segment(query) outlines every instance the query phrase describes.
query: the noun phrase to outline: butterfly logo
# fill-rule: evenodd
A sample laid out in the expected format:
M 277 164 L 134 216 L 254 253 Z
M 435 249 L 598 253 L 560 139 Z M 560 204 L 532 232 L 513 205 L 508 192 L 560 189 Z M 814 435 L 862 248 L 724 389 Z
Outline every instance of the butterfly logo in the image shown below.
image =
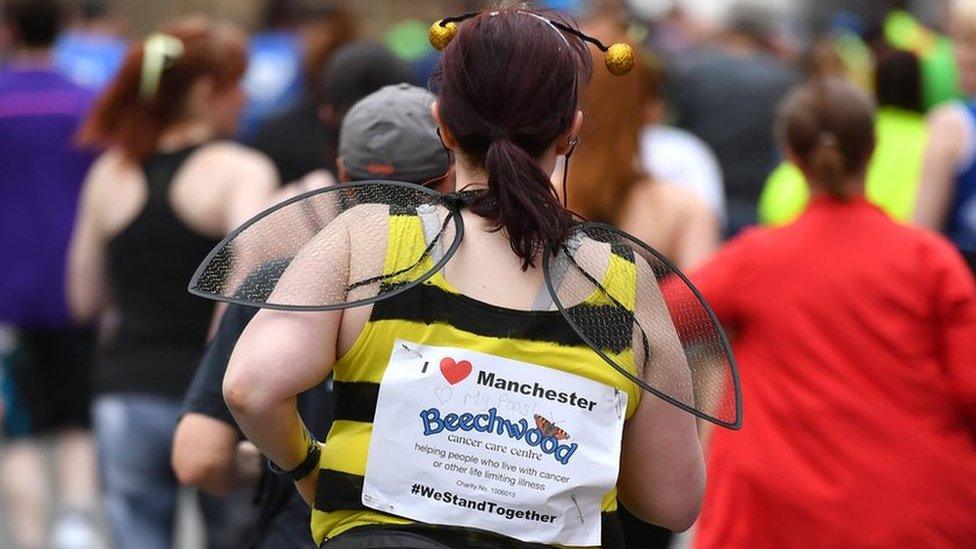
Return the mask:
M 534 418 L 537 428 L 542 432 L 544 436 L 555 438 L 557 440 L 565 440 L 570 438 L 570 436 L 566 431 L 559 427 L 553 422 L 538 414 L 534 414 Z

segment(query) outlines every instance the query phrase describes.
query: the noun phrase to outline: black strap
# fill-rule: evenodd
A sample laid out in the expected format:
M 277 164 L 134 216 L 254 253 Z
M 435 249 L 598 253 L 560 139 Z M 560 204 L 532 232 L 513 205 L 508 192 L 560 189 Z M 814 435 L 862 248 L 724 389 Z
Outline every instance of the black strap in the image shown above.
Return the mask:
M 363 476 L 324 468 L 319 471 L 314 508 L 319 511 L 328 512 L 340 510 L 368 510 L 362 503 L 362 493 L 364 480 Z
M 352 283 L 347 286 L 347 292 L 357 288 L 377 282 L 381 282 L 409 272 L 418 267 L 431 252 L 437 244 L 446 229 L 448 224 L 453 218 L 452 216 L 447 216 L 442 225 L 440 231 L 434 239 L 430 241 L 425 249 L 414 263 L 397 271 L 372 277 Z
M 176 175 L 191 155 L 207 143 L 199 143 L 166 153 L 158 153 L 141 163 L 142 172 L 148 188 L 147 208 L 162 208 L 168 211 L 172 212 L 169 200 L 169 194 Z
M 369 382 L 344 382 L 334 381 L 333 385 L 336 399 L 336 407 L 335 418 L 339 420 L 355 421 L 373 423 L 378 400 L 380 384 Z
M 562 250 L 566 257 L 589 282 L 601 290 L 613 303 L 631 326 L 636 326 L 639 330 L 641 335 L 643 351 L 643 361 L 638 371 L 643 374 L 649 361 L 650 354 L 649 341 L 646 333 L 636 316 L 635 311 L 629 309 L 612 295 L 609 291 L 577 262 L 565 243 Z M 635 252 L 627 246 L 618 242 L 611 242 L 611 253 L 636 265 Z M 568 320 L 574 325 L 580 324 L 566 314 Z M 617 323 L 613 323 L 608 326 L 621 326 Z M 622 334 L 617 334 L 618 339 Z
M 268 463 L 269 469 L 276 474 L 290 479 L 296 482 L 305 478 L 318 466 L 321 450 L 317 442 L 309 435 L 309 444 L 306 457 L 298 466 L 288 471 L 283 470 L 275 464 L 269 460 Z

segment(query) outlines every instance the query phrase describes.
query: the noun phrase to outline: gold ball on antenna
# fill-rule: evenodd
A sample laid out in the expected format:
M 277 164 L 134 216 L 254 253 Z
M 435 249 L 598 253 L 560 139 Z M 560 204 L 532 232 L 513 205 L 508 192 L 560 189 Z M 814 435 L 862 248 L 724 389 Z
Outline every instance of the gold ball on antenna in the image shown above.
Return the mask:
M 457 33 L 457 25 L 450 21 L 442 26 L 441 21 L 437 21 L 430 26 L 428 33 L 428 37 L 431 44 L 437 50 L 442 51 L 449 43 Z
M 605 63 L 608 70 L 613 74 L 619 76 L 623 75 L 629 72 L 636 65 L 636 58 L 634 50 L 629 44 L 621 43 L 615 43 L 609 47 L 605 55 Z

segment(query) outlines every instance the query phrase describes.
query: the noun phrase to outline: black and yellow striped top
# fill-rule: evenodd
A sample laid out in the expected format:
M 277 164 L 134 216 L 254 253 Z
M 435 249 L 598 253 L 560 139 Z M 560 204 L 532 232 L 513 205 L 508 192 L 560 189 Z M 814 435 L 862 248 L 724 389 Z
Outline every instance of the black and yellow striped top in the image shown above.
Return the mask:
M 639 388 L 607 364 L 580 339 L 557 311 L 528 311 L 503 308 L 472 299 L 453 288 L 440 272 L 427 281 L 393 297 L 375 303 L 370 318 L 350 350 L 335 363 L 333 372 L 336 397 L 336 417 L 321 453 L 319 478 L 311 522 L 313 537 L 317 543 L 355 527 L 382 524 L 410 524 L 409 520 L 366 508 L 361 501 L 363 483 L 372 427 L 380 386 L 396 340 L 400 339 L 431 346 L 452 346 L 555 369 L 582 376 L 621 390 L 629 394 L 626 418 L 631 416 L 641 398 Z M 384 269 L 384 273 L 397 273 L 415 262 L 426 245 L 421 218 L 414 212 L 400 212 L 389 217 L 389 244 Z M 617 300 L 632 309 L 635 301 L 635 270 L 632 258 L 613 253 L 603 282 Z M 620 357 L 623 364 L 633 364 L 629 324 L 620 346 L 606 351 Z M 616 489 L 611 489 L 603 498 L 602 508 L 605 513 L 616 510 Z M 595 293 L 575 307 L 603 307 L 606 297 Z M 384 284 L 402 284 L 411 273 L 385 280 Z M 421 268 L 429 269 L 433 263 L 428 263 Z

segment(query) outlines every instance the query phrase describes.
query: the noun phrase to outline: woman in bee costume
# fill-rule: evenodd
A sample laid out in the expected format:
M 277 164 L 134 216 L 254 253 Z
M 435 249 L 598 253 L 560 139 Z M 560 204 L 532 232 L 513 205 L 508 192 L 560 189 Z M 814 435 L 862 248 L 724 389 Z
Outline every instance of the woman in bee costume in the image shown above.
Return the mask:
M 685 530 L 696 518 L 705 482 L 696 417 L 736 429 L 740 421 L 739 390 L 728 345 L 710 310 L 682 275 L 651 248 L 610 226 L 578 222 L 560 203 L 549 178 L 559 157 L 571 154 L 582 120 L 578 99 L 591 69 L 587 42 L 607 52 L 607 69 L 622 74 L 634 63 L 629 45 L 604 46 L 554 15 L 514 8 L 444 19 L 431 27 L 431 43 L 444 50 L 434 81 L 437 98 L 431 109 L 444 144 L 456 154 L 456 192 L 445 196 L 420 186 L 382 181 L 363 182 L 314 191 L 272 208 L 237 230 L 215 249 L 194 276 L 190 291 L 212 298 L 262 307 L 239 341 L 224 382 L 225 398 L 245 433 L 313 505 L 312 535 L 327 547 L 622 547 L 615 511 L 618 496 L 640 518 L 673 530 Z M 336 420 L 325 442 L 313 441 L 295 411 L 295 396 L 333 373 L 337 399 Z

